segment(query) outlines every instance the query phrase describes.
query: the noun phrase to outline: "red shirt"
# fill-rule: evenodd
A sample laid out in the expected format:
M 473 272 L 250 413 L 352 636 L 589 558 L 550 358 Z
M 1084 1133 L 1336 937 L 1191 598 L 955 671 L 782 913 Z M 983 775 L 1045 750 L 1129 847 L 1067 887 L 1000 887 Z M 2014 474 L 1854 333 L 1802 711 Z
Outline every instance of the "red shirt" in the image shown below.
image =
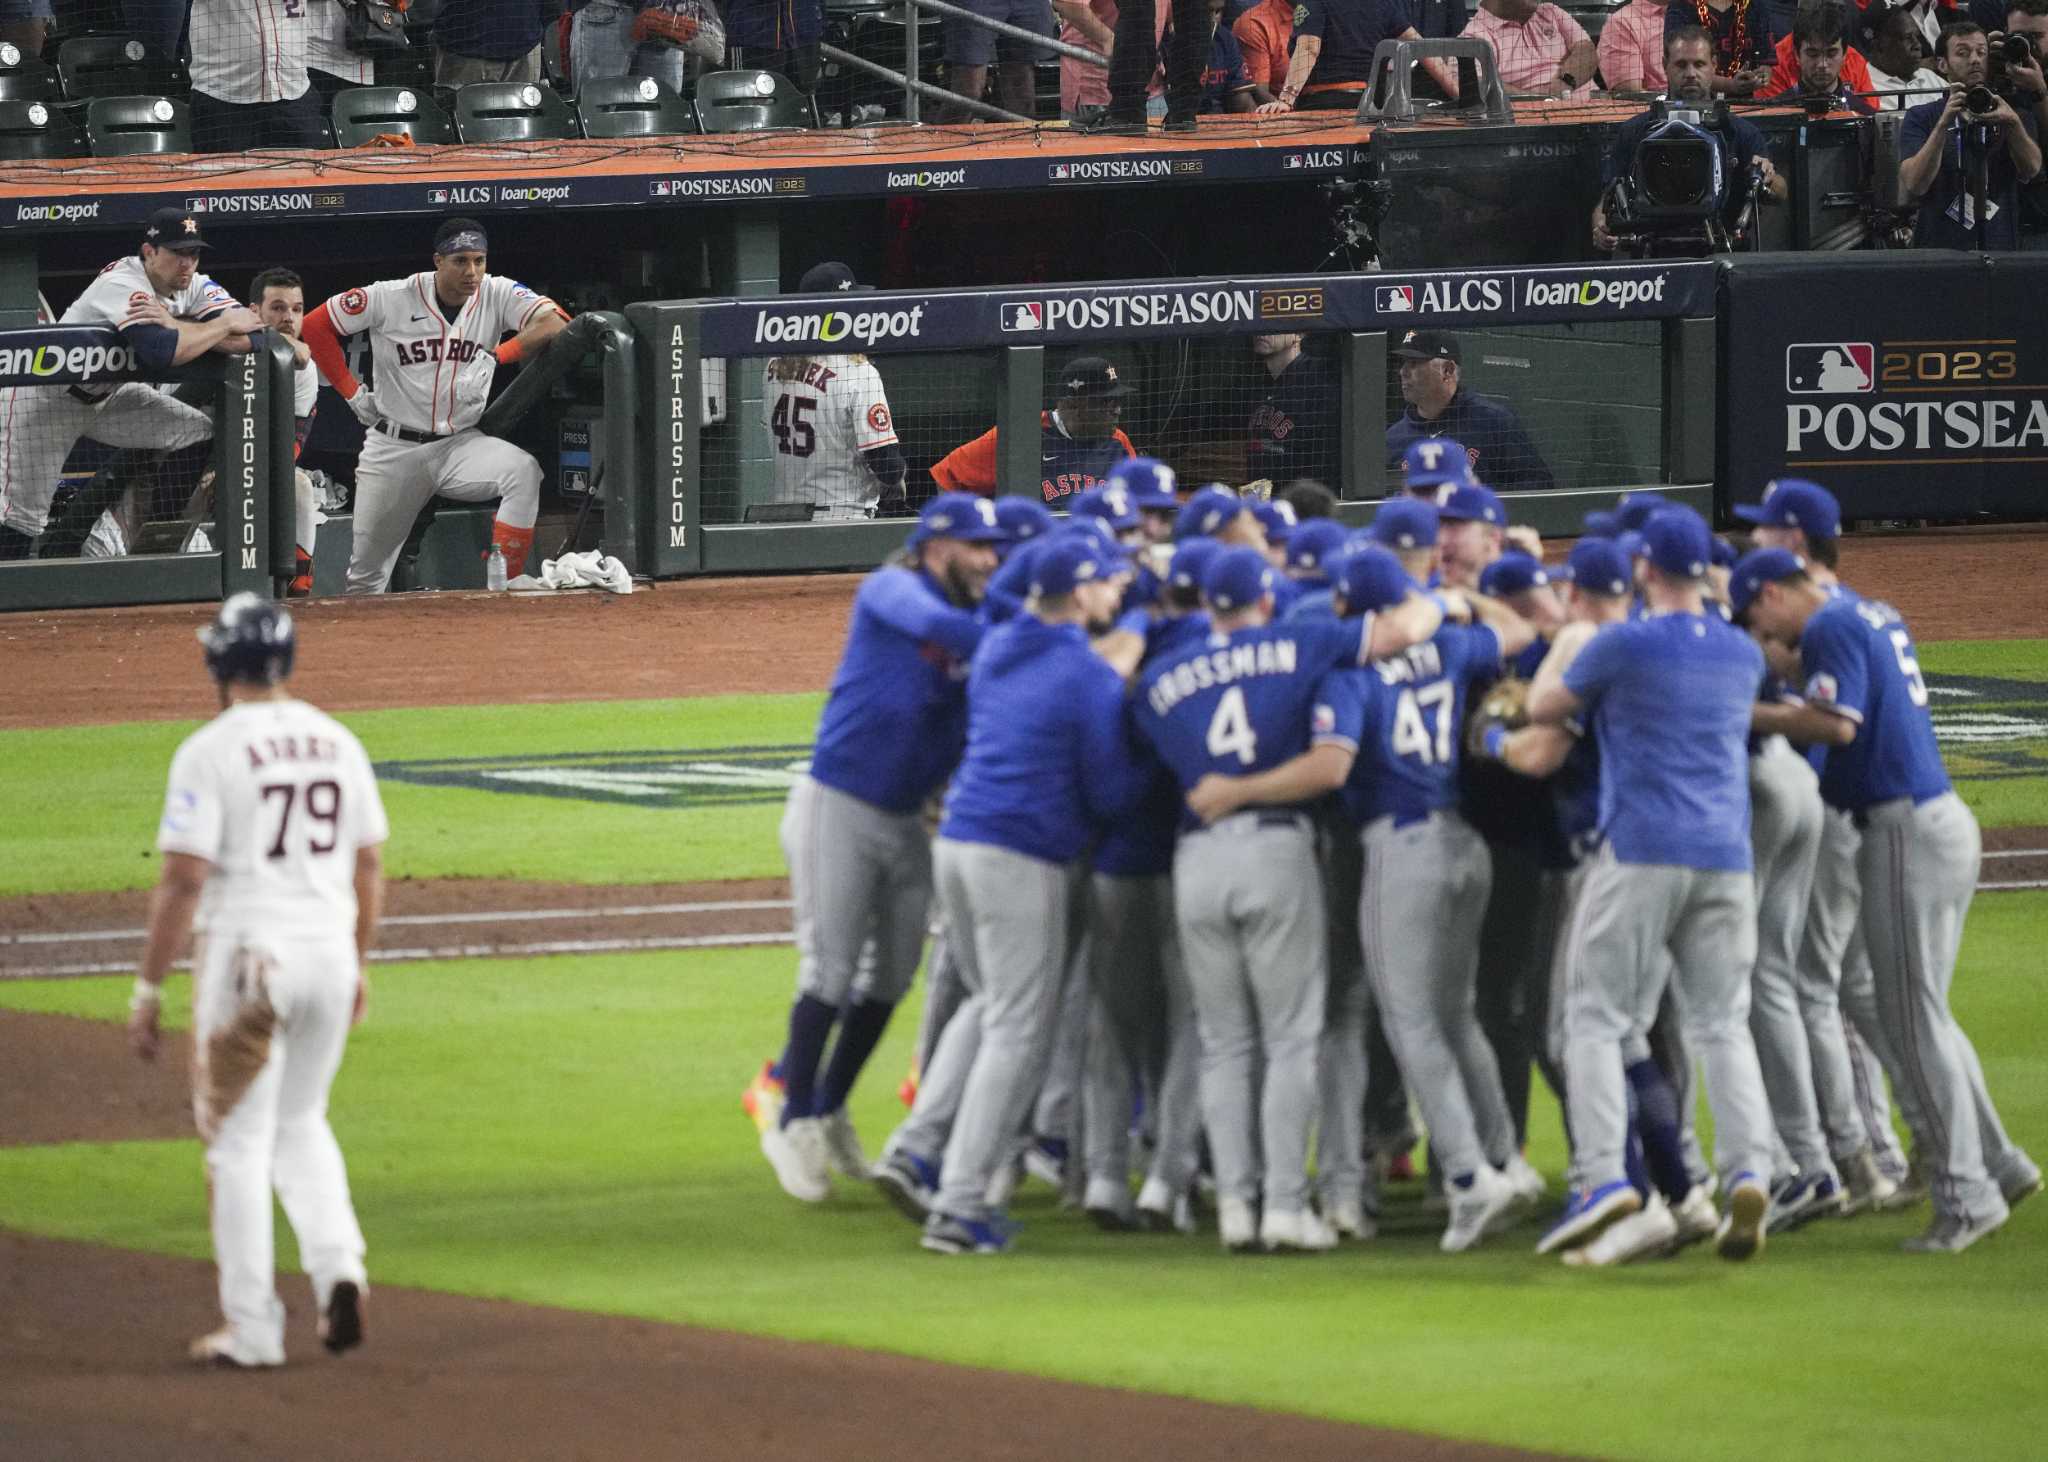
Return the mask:
M 1800 85 L 1800 70 L 1793 38 L 1789 34 L 1778 41 L 1776 49 L 1776 64 L 1769 80 L 1758 92 L 1759 97 L 1772 97 L 1789 90 L 1796 91 Z M 1875 90 L 1864 57 L 1851 46 L 1846 51 L 1839 78 L 1848 90 L 1860 93 Z

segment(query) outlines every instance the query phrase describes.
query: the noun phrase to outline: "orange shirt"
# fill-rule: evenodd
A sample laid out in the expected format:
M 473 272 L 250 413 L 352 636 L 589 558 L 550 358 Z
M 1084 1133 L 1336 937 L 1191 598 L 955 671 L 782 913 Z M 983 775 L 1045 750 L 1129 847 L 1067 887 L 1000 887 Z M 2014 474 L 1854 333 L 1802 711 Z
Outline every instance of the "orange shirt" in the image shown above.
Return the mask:
M 1277 94 L 1285 81 L 1290 61 L 1290 47 L 1293 28 L 1293 0 L 1264 0 L 1242 14 L 1231 28 L 1242 52 L 1246 71 L 1252 82 Z
M 1760 97 L 1771 97 L 1785 91 L 1796 90 L 1800 84 L 1800 69 L 1793 38 L 1789 34 L 1779 40 L 1776 47 L 1776 64 L 1769 80 L 1756 94 Z M 1840 80 L 1850 91 L 1862 93 L 1874 90 L 1865 59 L 1854 47 L 1847 47 L 1840 73 Z
M 1107 481 L 1111 469 L 1121 460 L 1135 455 L 1135 448 L 1122 430 L 1114 430 L 1112 437 L 1090 442 L 1071 438 L 1055 423 L 1051 412 L 1042 412 L 1042 498 L 1049 505 Z M 997 430 L 993 428 L 953 450 L 931 468 L 931 476 L 941 489 L 991 496 L 997 492 Z

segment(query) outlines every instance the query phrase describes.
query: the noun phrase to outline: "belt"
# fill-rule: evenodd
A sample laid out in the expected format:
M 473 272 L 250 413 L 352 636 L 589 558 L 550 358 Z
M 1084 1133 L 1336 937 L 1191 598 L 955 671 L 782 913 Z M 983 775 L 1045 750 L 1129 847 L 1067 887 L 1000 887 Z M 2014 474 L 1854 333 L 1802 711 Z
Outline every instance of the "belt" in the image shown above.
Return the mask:
M 448 439 L 448 435 L 429 432 L 422 432 L 388 420 L 379 421 L 376 430 L 405 442 L 416 444 L 427 444 Z
M 1259 829 L 1282 828 L 1309 831 L 1312 827 L 1308 814 L 1300 808 L 1252 808 L 1231 814 L 1208 826 L 1189 829 L 1191 833 L 1225 830 L 1242 832 Z

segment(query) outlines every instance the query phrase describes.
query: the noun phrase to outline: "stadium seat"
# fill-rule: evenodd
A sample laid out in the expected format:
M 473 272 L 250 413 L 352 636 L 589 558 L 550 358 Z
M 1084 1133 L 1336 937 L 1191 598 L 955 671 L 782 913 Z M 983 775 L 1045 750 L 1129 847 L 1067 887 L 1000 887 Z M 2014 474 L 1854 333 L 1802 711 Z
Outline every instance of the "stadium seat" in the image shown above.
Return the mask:
M 169 70 L 142 39 L 131 34 L 83 35 L 64 41 L 58 49 L 57 72 L 65 97 L 75 100 L 98 97 L 146 95 L 162 91 L 170 77 Z
M 697 80 L 695 101 L 699 124 L 705 134 L 750 130 L 802 129 L 818 125 L 815 103 L 783 75 L 766 71 L 749 70 L 708 73 Z
M 381 86 L 348 89 L 335 94 L 332 106 L 332 122 L 338 148 L 360 147 L 381 134 L 404 134 L 419 144 L 448 144 L 457 141 L 455 130 L 446 113 L 425 93 L 407 87 Z
M 0 44 L 0 100 L 38 100 L 52 97 L 57 93 L 56 81 L 48 66 L 39 60 L 24 56 L 19 49 L 11 44 Z
M 74 113 L 63 107 L 35 100 L 0 100 L 0 160 L 17 161 L 82 157 L 90 154 Z
M 105 96 L 94 98 L 86 104 L 86 133 L 92 156 L 105 157 L 150 154 L 190 153 L 192 149 L 188 106 L 184 101 L 158 96 Z
M 580 136 L 575 116 L 553 87 L 531 82 L 485 82 L 462 86 L 456 94 L 454 120 L 458 138 L 464 143 L 574 139 Z
M 688 134 L 699 130 L 692 106 L 652 77 L 608 77 L 588 82 L 577 95 L 574 108 L 586 138 L 601 139 Z

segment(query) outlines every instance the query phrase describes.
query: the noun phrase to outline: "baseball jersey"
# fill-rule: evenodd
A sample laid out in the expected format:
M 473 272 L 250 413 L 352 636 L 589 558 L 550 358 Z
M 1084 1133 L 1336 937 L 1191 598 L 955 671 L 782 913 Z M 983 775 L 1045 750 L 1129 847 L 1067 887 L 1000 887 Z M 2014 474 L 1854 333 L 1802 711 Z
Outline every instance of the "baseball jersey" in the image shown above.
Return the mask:
M 309 704 L 290 699 L 236 703 L 186 739 L 174 756 L 157 843 L 160 851 L 201 857 L 214 866 L 202 895 L 197 924 L 208 931 L 273 926 L 280 933 L 329 935 L 353 930 L 357 912 L 354 884 L 356 850 L 386 841 L 388 825 L 370 763 L 353 733 Z
M 1883 602 L 1843 597 L 1831 601 L 1809 619 L 1799 642 L 1808 704 L 1848 718 L 1857 725 L 1857 737 L 1847 746 L 1829 748 L 1820 788 L 1828 804 L 1853 811 L 1903 797 L 1921 803 L 1951 790 L 1932 725 L 1928 693 L 1911 636 L 1898 612 Z
M 898 442 L 881 376 L 875 366 L 863 355 L 781 356 L 769 360 L 764 369 L 763 410 L 773 444 L 775 502 L 809 503 L 828 508 L 873 509 L 879 501 L 880 485 L 860 453 Z
M 1146 767 L 1145 789 L 1133 810 L 1106 829 L 1092 856 L 1093 871 L 1118 877 L 1161 876 L 1170 874 L 1182 811 L 1182 795 L 1177 777 L 1135 733 L 1131 740 Z M 1134 622 L 1142 617 L 1147 646 L 1141 667 L 1208 637 L 1209 618 L 1204 612 L 1163 619 L 1140 612 L 1119 623 L 1119 628 L 1140 628 Z
M 553 301 L 506 277 L 491 274 L 450 319 L 436 296 L 432 270 L 347 290 L 332 299 L 328 315 L 337 332 L 345 337 L 369 331 L 374 365 L 374 406 L 385 419 L 420 432 L 450 435 L 474 426 L 487 402 L 497 364 L 493 351 L 504 336 L 526 329 Z
M 56 322 L 63 325 L 100 326 L 118 329 L 134 305 L 146 302 L 157 291 L 148 278 L 138 253 L 108 263 Z M 233 296 L 203 273 L 195 272 L 189 284 L 172 296 L 159 296 L 168 312 L 178 320 L 207 321 L 238 303 Z M 80 387 L 74 391 L 97 399 L 111 394 L 113 387 Z M 144 325 L 131 328 L 143 332 L 162 332 L 162 326 Z M 134 342 L 128 331 L 123 336 Z
M 1337 735 L 1357 747 L 1359 755 L 1340 794 L 1348 815 L 1361 826 L 1389 814 L 1404 823 L 1456 806 L 1464 704 L 1469 684 L 1500 674 L 1501 646 L 1497 633 L 1488 626 L 1445 623 L 1432 638 L 1358 670 L 1329 675 L 1318 691 L 1317 718 L 1332 725 Z
M 221 101 L 238 104 L 269 103 L 302 97 L 309 85 L 307 67 L 311 22 L 308 12 L 312 4 L 337 11 L 341 8 L 327 0 L 193 0 L 190 16 L 191 89 Z
M 1478 479 L 1499 490 L 1548 490 L 1554 486 L 1553 476 L 1512 407 L 1480 396 L 1461 385 L 1438 417 L 1424 421 L 1411 404 L 1387 430 L 1386 448 L 1389 470 L 1398 470 L 1411 443 L 1426 438 L 1449 437 L 1465 446 L 1471 470 Z
M 1623 862 L 1680 866 L 1709 871 L 1751 871 L 1748 734 L 1755 693 L 1763 671 L 1762 653 L 1749 637 L 1714 615 L 1666 614 L 1600 628 L 1566 672 L 1563 685 L 1583 703 L 1601 750 L 1600 831 Z
M 1069 435 L 1056 410 L 1041 413 L 1042 433 L 1041 447 L 1042 497 L 1045 503 L 1058 503 L 1088 489 L 1106 484 L 1115 465 L 1136 453 L 1132 444 L 1121 428 L 1101 439 L 1078 439 Z M 931 468 L 931 474 L 942 490 L 993 495 L 997 489 L 997 431 L 993 429 L 955 449 Z
M 1249 419 L 1250 438 L 1247 471 L 1281 484 L 1306 476 L 1330 485 L 1337 480 L 1337 443 L 1340 411 L 1337 371 L 1319 355 L 1303 352 L 1278 377 L 1270 380 Z

